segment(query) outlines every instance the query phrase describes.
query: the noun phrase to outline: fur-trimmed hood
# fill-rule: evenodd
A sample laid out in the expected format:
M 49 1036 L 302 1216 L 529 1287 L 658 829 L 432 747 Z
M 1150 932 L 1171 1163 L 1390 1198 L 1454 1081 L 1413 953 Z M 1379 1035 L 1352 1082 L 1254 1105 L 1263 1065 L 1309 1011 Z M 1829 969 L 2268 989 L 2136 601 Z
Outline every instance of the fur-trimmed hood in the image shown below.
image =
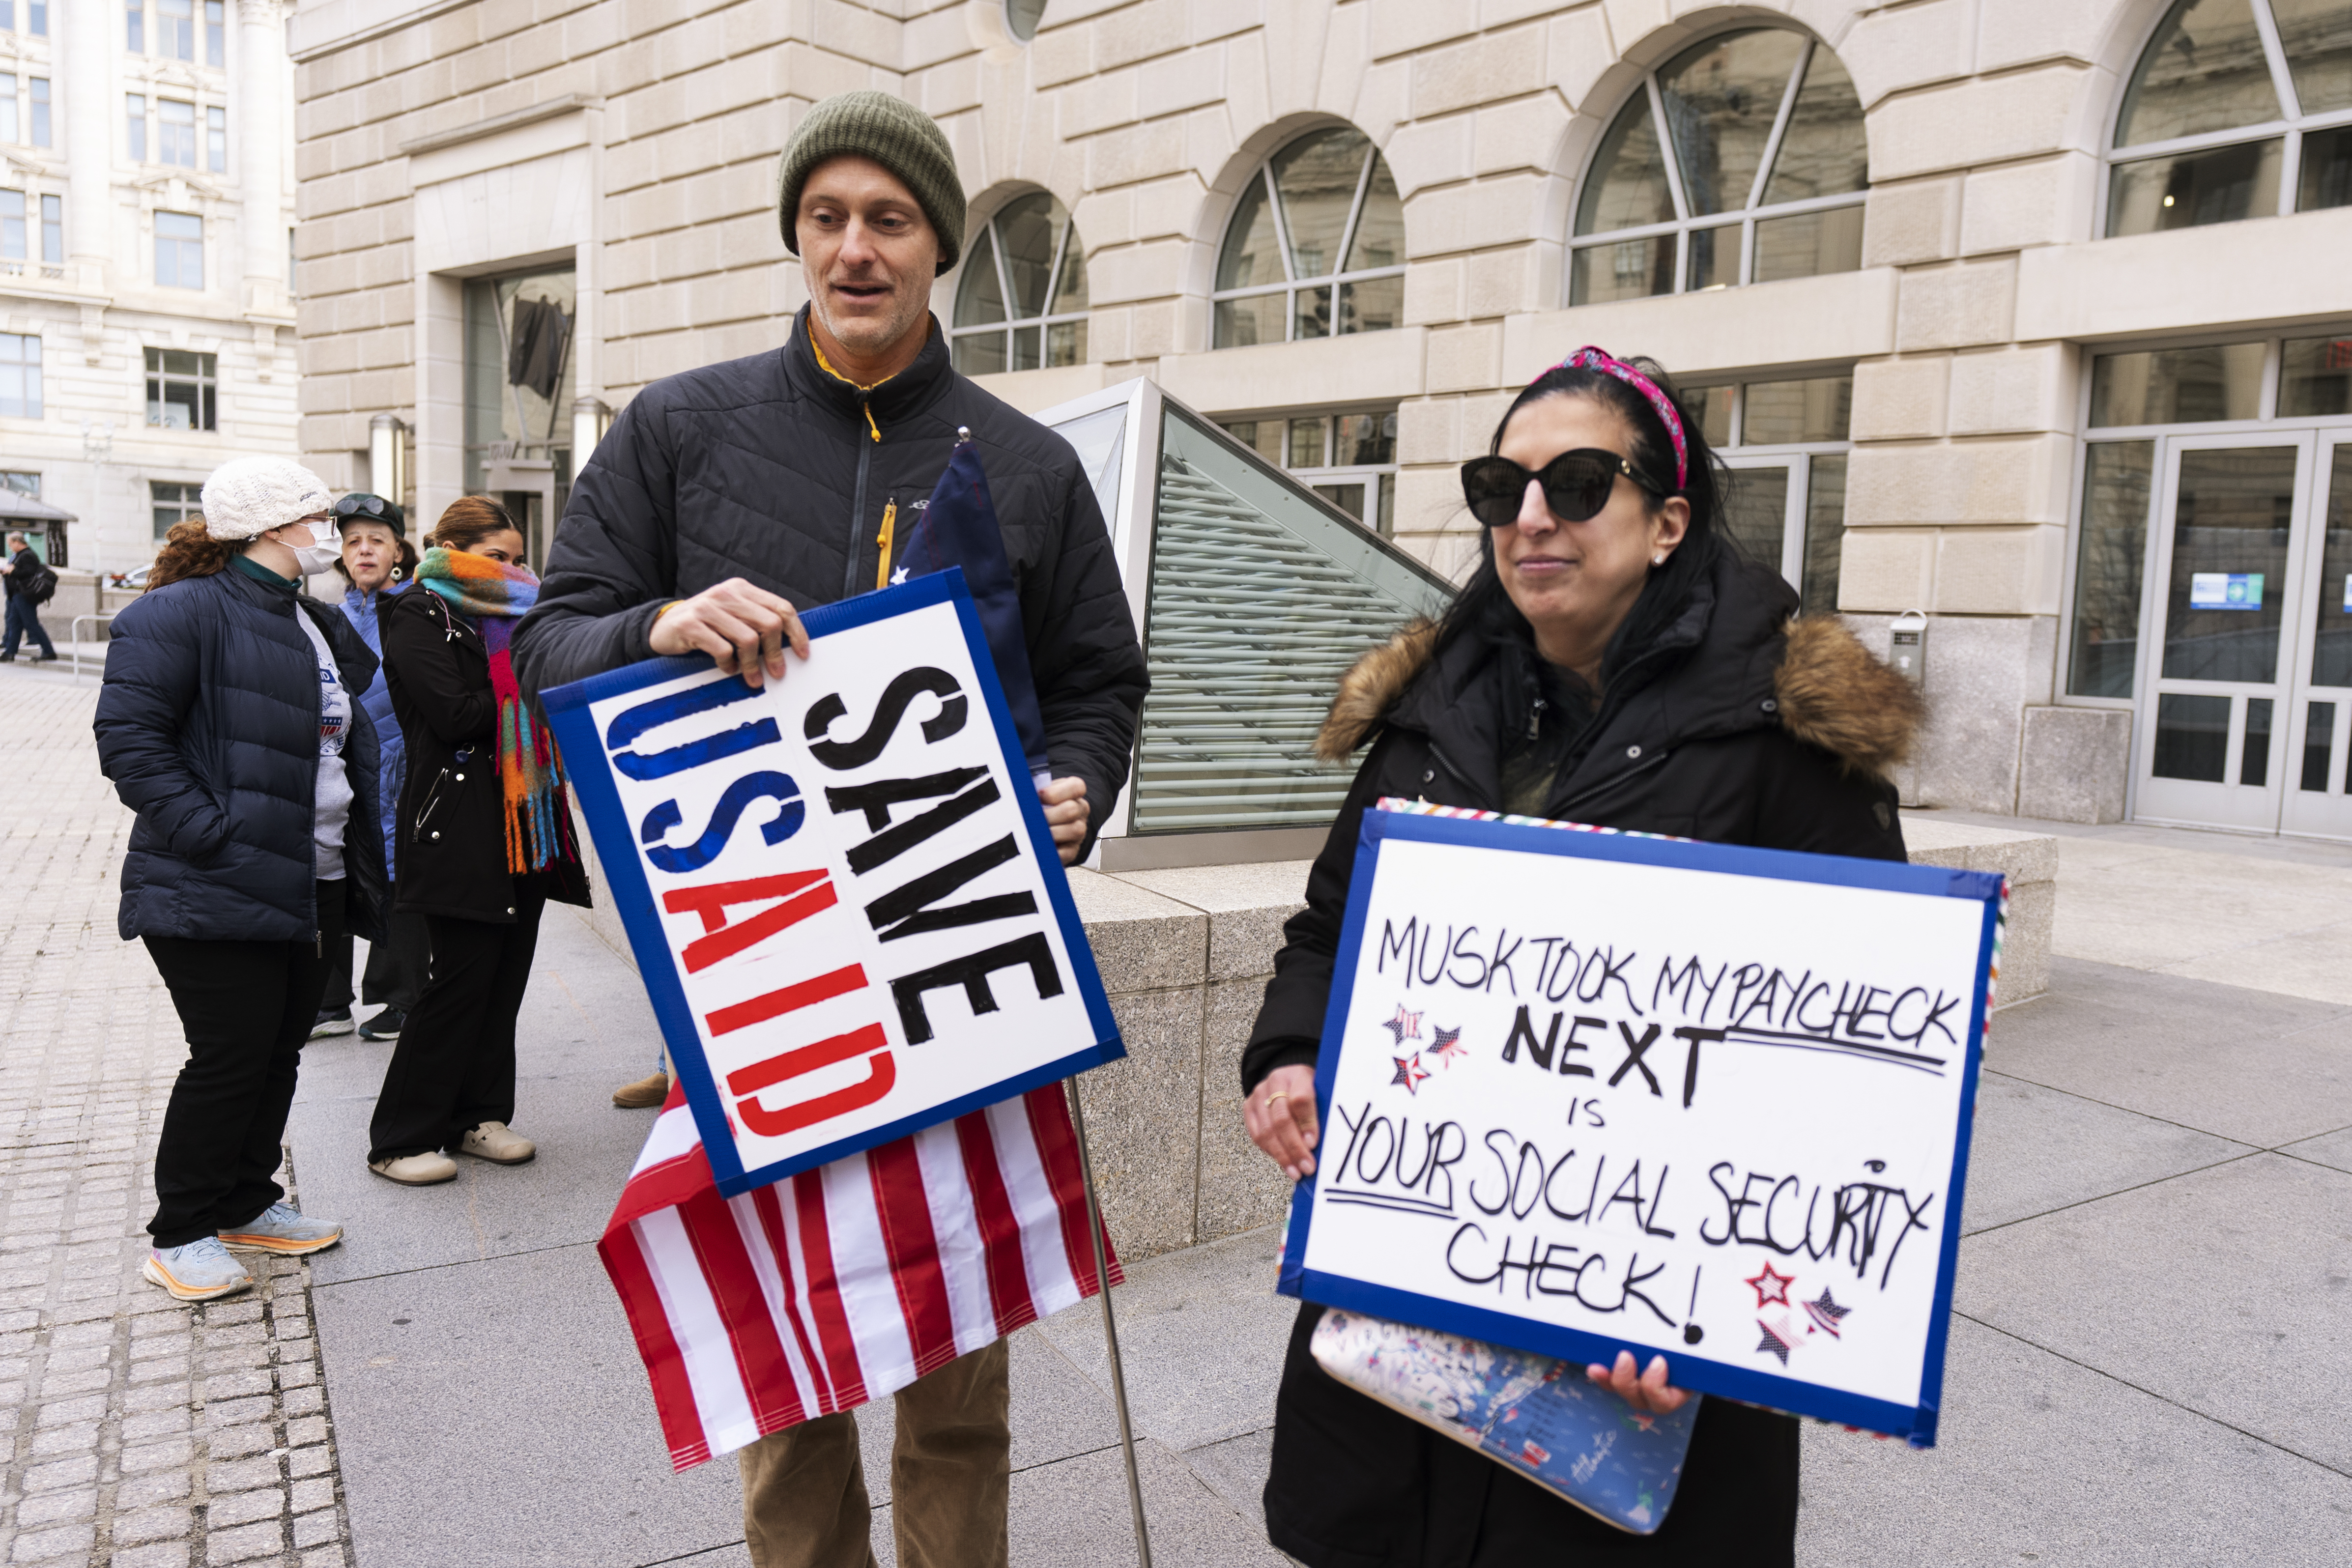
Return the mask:
M 1792 737 L 1826 750 L 1853 770 L 1881 778 L 1904 759 L 1924 717 L 1924 702 L 1911 683 L 1878 659 L 1834 615 L 1790 619 L 1782 633 L 1784 648 L 1771 672 L 1778 722 Z M 1429 665 L 1435 651 L 1437 623 L 1421 619 L 1398 632 L 1389 642 L 1364 653 L 1346 674 L 1318 736 L 1315 753 L 1325 762 L 1342 762 L 1372 736 Z

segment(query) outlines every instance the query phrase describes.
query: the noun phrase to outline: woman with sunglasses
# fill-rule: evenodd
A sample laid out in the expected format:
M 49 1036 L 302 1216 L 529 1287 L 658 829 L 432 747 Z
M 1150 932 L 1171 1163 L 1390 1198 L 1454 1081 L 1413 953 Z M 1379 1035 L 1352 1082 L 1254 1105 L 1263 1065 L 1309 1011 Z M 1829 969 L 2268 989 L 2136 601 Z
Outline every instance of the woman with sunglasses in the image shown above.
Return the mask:
M 1537 379 L 1508 408 L 1487 455 L 1464 466 L 1465 500 L 1483 528 L 1477 567 L 1442 621 L 1409 627 L 1344 676 L 1317 748 L 1334 763 L 1371 744 L 1311 875 L 1244 1057 L 1244 1116 L 1250 1135 L 1294 1180 L 1315 1170 L 1316 1061 L 1362 812 L 1383 795 L 1747 845 L 1899 860 L 1906 856 L 1887 769 L 1902 755 L 1921 716 L 1915 690 L 1864 650 L 1833 616 L 1793 620 L 1798 600 L 1772 566 L 1748 559 L 1724 533 L 1725 472 L 1659 368 L 1585 348 Z M 1280 1387 L 1265 1507 L 1272 1543 L 1315 1568 L 1504 1563 L 1793 1563 L 1798 1500 L 1798 1430 L 1794 1419 L 1720 1399 L 1702 1406 L 1672 1512 L 1654 1536 L 1624 1534 L 1530 1482 L 1326 1376 L 1307 1351 L 1321 1309 L 1309 1303 L 1297 1318 Z M 1627 1354 L 1587 1374 L 1641 1410 L 1668 1412 L 1685 1401 L 1663 1355 L 1643 1369 Z
M 381 619 L 414 579 L 419 554 L 404 535 L 404 512 L 395 504 L 372 494 L 354 492 L 339 498 L 333 509 L 341 549 L 333 569 L 349 583 L 341 602 L 346 616 L 374 654 L 382 659 Z M 387 939 L 371 945 L 357 998 L 379 1009 L 357 1028 L 361 1038 L 373 1041 L 396 1040 L 407 1011 L 416 1002 L 425 977 L 429 942 L 422 917 L 412 913 L 390 915 Z M 387 868 L 394 871 L 394 830 L 397 799 L 404 779 L 406 751 L 381 669 L 359 698 L 378 735 L 381 755 L 379 803 Z M 310 1036 L 314 1039 L 352 1032 L 352 945 L 348 934 L 331 956 L 335 964 Z

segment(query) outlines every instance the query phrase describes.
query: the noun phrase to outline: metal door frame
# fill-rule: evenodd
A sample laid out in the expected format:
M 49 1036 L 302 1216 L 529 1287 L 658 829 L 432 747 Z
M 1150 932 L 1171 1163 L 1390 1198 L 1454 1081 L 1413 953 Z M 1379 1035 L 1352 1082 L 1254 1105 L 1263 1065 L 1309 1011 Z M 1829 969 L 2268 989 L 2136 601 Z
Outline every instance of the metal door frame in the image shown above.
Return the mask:
M 2330 480 L 2337 454 L 2352 450 L 2352 431 L 2325 430 L 2313 432 L 2310 474 L 2302 497 L 2299 515 L 2305 534 L 2299 548 L 2304 619 L 2291 652 L 2290 710 L 2284 729 L 2286 738 L 2279 828 L 2280 836 L 2352 841 L 2352 779 L 2346 775 L 2352 755 L 2352 686 L 2318 686 L 2310 679 L 2318 621 L 2314 590 L 2325 594 L 2327 587 L 2320 573 L 2325 556 Z M 2302 791 L 2300 769 L 2311 704 L 2315 700 L 2332 701 L 2337 708 L 2326 773 L 2332 791 Z M 2338 820 L 2327 827 L 2289 827 L 2286 822 L 2296 796 L 2315 792 L 2330 804 L 2314 810 L 2331 813 Z
M 2318 435 L 2314 430 L 2251 430 L 2242 427 L 2227 431 L 2169 434 L 2158 439 L 2157 482 L 2142 608 L 2143 634 L 2135 685 L 2137 696 L 2132 751 L 2130 817 L 2136 821 L 2277 837 L 2284 813 L 2286 735 L 2294 715 L 2282 725 L 2277 709 L 2295 685 L 2289 664 L 2301 645 L 2305 549 L 2297 547 L 2296 530 L 2308 531 Z M 2168 631 L 2168 601 L 2177 522 L 2180 458 L 2187 452 L 2293 449 L 2296 454 L 2280 622 L 2278 660 L 2269 683 L 2170 680 L 2161 674 Z M 2152 771 L 2160 700 L 2168 685 L 2186 695 L 2228 695 L 2231 700 L 2222 782 L 2156 779 Z M 2259 788 L 2272 795 L 2266 824 L 2148 812 L 2146 808 L 2147 788 L 2179 785 L 2228 790 Z M 2264 786 L 2253 787 L 2229 782 L 2242 764 L 2247 699 L 2263 694 L 2274 703 L 2271 746 Z M 2267 684 L 2267 694 L 2244 689 Z

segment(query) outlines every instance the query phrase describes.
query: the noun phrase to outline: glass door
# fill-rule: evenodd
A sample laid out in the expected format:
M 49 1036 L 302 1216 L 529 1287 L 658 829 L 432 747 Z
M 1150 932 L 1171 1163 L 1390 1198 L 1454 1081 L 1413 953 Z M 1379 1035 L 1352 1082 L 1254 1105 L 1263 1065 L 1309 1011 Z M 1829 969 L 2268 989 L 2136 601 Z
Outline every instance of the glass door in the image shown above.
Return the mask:
M 2317 444 L 2313 499 L 2306 514 L 2302 628 L 2294 656 L 2294 686 L 2291 694 L 2281 831 L 2352 840 L 2352 437 L 2322 437 Z
M 2141 687 L 2153 712 L 2144 709 L 2138 742 L 2137 816 L 2144 820 L 2276 831 L 2288 783 L 2285 763 L 2296 677 L 2293 652 L 2307 643 L 2305 581 L 2310 575 L 2295 545 L 2315 450 L 2309 434 L 2256 444 L 2240 435 L 2174 438 L 2167 446 L 2149 620 L 2158 631 L 2145 649 Z

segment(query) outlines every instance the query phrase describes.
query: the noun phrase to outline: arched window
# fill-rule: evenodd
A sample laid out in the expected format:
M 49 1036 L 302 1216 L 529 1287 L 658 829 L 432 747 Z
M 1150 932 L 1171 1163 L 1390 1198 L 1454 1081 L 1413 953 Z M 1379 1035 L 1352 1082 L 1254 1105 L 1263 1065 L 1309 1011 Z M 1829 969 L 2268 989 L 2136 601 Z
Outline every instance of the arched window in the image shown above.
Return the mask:
M 1716 36 L 1683 52 L 1650 76 L 1602 137 L 1578 201 L 1570 270 L 1570 304 L 1576 305 L 1848 271 L 1859 267 L 1867 163 L 1862 106 L 1849 75 L 1831 49 L 1790 30 L 1758 28 Z
M 1215 348 L 1391 329 L 1402 322 L 1404 242 L 1402 209 L 1393 177 L 1370 139 L 1349 127 L 1312 131 L 1283 146 L 1255 172 L 1238 198 L 1221 248 L 1215 280 Z
M 951 339 L 955 369 L 968 375 L 1079 364 L 1087 358 L 1087 296 L 1083 248 L 1066 209 L 1048 193 L 1023 194 L 1003 207 L 981 228 L 970 245 L 957 288 Z
M 2352 0 L 2177 0 L 2135 68 L 2117 117 L 2110 156 L 2106 234 L 2115 236 L 2352 204 Z

